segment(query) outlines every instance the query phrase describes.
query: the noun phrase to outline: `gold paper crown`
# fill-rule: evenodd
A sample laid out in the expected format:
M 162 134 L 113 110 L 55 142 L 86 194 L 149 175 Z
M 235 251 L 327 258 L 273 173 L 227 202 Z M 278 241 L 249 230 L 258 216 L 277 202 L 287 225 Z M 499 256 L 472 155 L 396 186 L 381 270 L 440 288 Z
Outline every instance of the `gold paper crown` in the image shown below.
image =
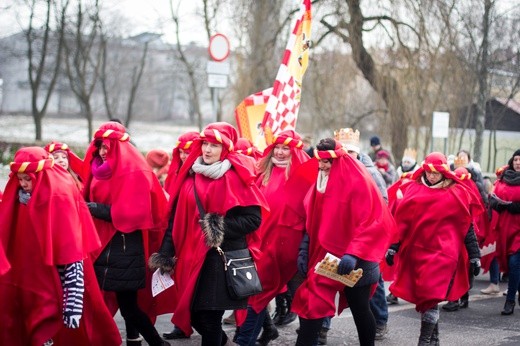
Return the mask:
M 455 157 L 454 161 L 454 165 L 455 169 L 461 167 L 465 167 L 466 165 L 466 160 L 459 157 Z
M 348 274 L 341 275 L 337 273 L 337 271 L 340 259 L 334 256 L 329 253 L 328 252 L 324 259 L 317 263 L 315 267 L 315 273 L 319 274 L 340 282 L 347 286 L 352 287 L 357 283 L 362 276 L 364 270 L 360 268 L 353 270 Z
M 352 128 L 342 128 L 334 132 L 334 138 L 344 144 L 352 144 L 357 145 L 359 144 L 360 132 L 357 130 L 354 131 Z
M 407 148 L 404 150 L 403 157 L 409 157 L 414 159 L 415 161 L 417 156 L 417 151 L 415 149 L 411 148 Z

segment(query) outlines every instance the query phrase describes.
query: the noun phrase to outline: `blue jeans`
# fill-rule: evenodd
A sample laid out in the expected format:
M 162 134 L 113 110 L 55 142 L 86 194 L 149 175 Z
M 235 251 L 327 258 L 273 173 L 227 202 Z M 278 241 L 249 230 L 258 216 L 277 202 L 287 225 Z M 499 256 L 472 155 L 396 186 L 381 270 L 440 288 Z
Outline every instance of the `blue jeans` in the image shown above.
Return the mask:
M 258 314 L 248 305 L 247 312 L 247 316 L 245 321 L 240 328 L 237 336 L 236 343 L 241 346 L 255 346 L 258 337 L 262 328 L 263 324 L 267 311 L 265 308 Z
M 500 272 L 497 258 L 495 256 L 490 264 L 489 272 L 490 274 L 490 282 L 494 284 L 498 284 L 499 282 Z
M 515 296 L 518 290 L 519 292 L 520 276 L 520 251 L 519 251 L 509 257 L 508 263 L 509 265 L 509 272 L 508 291 L 506 299 L 510 301 L 515 301 Z
M 386 299 L 385 291 L 384 282 L 381 275 L 380 275 L 378 283 L 376 290 L 374 294 L 370 300 L 370 308 L 373 314 L 376 321 L 376 325 L 380 326 L 382 325 L 386 325 L 388 321 L 388 307 Z

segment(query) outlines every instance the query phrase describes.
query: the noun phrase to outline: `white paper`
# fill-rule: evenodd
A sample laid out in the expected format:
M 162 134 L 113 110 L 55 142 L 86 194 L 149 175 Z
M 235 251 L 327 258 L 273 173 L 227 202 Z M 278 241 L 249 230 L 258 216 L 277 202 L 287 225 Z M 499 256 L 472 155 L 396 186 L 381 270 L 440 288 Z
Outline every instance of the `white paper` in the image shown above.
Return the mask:
M 168 288 L 174 285 L 174 281 L 171 277 L 169 273 L 160 274 L 160 269 L 158 269 L 153 273 L 152 280 L 152 293 L 153 297 L 154 297 Z

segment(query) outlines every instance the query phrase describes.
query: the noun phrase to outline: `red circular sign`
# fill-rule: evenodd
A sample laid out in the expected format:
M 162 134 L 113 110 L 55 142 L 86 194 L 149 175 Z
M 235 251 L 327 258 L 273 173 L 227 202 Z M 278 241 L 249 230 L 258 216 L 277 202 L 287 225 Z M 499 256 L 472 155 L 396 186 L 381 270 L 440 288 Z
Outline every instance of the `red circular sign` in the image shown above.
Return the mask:
M 223 61 L 229 56 L 230 52 L 230 46 L 228 38 L 224 34 L 217 33 L 210 38 L 209 47 L 208 49 L 210 56 L 213 60 L 218 62 Z

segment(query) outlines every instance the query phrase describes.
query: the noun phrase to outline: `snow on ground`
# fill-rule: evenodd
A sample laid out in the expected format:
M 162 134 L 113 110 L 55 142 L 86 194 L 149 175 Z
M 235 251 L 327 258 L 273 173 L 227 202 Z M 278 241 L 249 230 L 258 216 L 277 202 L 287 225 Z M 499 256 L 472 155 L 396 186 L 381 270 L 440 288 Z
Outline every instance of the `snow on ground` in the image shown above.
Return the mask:
M 132 141 L 140 151 L 145 152 L 155 148 L 164 149 L 170 153 L 176 143 L 178 136 L 187 131 L 197 130 L 197 127 L 175 126 L 171 124 L 135 121 L 130 126 L 129 131 Z M 43 120 L 43 127 L 42 131 L 43 143 L 47 143 L 53 140 L 57 140 L 66 143 L 71 146 L 78 147 L 87 147 L 89 142 L 88 135 L 87 123 L 85 119 L 63 119 L 49 118 L 45 117 Z M 22 116 L 0 115 L 0 141 L 8 141 L 24 143 L 30 143 L 34 142 L 35 134 L 34 122 L 32 116 Z M 8 166 L 0 167 L 0 190 L 4 189 L 9 170 Z M 94 120 L 94 131 L 106 120 Z

